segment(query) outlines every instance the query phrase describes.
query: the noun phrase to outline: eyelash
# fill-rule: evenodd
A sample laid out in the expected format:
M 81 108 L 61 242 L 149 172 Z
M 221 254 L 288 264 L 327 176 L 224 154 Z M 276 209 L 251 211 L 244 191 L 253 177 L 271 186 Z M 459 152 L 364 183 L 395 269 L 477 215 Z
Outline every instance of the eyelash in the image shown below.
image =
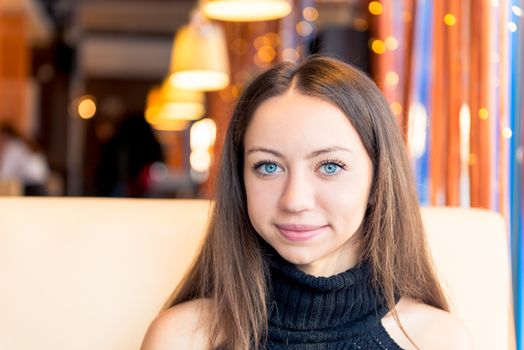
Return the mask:
M 321 166 L 323 166 L 327 164 L 334 164 L 338 166 L 343 170 L 347 170 L 347 165 L 341 161 L 337 159 L 327 159 L 329 160 L 322 161 L 320 165 Z
M 265 174 L 258 171 L 261 166 L 267 164 L 272 164 L 282 168 L 278 163 L 269 159 L 268 159 L 258 161 L 253 165 L 253 169 L 258 172 L 261 176 L 270 176 L 273 174 Z M 319 168 L 325 165 L 329 164 L 333 164 L 337 165 L 340 169 L 345 170 L 347 170 L 347 165 L 341 161 L 337 159 L 328 159 L 323 161 L 319 164 Z M 338 172 L 332 175 L 325 175 L 328 176 L 333 176 L 337 174 Z
M 253 166 L 253 168 L 256 172 L 262 176 L 270 176 L 273 174 L 265 174 L 260 172 L 259 169 L 262 165 L 269 164 L 273 164 L 280 167 L 281 166 L 277 163 L 271 160 L 267 159 L 263 160 L 261 160 L 256 162 Z

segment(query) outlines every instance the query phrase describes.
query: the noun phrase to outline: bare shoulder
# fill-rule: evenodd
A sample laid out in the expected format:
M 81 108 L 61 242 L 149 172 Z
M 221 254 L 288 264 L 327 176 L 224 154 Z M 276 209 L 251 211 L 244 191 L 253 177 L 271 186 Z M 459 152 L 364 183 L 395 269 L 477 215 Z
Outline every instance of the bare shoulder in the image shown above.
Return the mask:
M 464 325 L 450 313 L 428 305 L 406 298 L 402 298 L 396 306 L 400 321 L 405 330 L 419 348 L 423 350 L 469 350 L 473 349 L 472 341 Z M 384 327 L 393 340 L 402 348 L 407 350 L 416 349 L 396 323 L 390 312 L 381 320 Z
M 203 349 L 208 348 L 208 333 L 206 327 L 206 322 L 209 318 L 210 305 L 209 300 L 203 299 L 196 299 L 177 305 L 162 312 L 157 316 L 150 326 L 144 338 L 142 345 L 141 350 L 160 350 L 183 349 Z

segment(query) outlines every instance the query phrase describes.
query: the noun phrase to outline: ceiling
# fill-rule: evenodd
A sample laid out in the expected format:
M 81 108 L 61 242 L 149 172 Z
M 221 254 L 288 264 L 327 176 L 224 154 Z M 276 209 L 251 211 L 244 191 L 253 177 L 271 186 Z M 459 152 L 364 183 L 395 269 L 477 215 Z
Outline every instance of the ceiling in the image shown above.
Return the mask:
M 94 78 L 162 79 L 168 68 L 173 36 L 177 29 L 188 21 L 189 13 L 197 2 L 193 0 L 86 0 L 81 1 L 71 0 L 40 0 L 45 7 L 63 36 L 65 41 L 77 49 L 79 68 L 85 77 Z
M 172 35 L 175 30 L 188 21 L 190 11 L 195 5 L 195 0 L 174 0 L 170 1 L 148 0 L 113 0 L 109 1 L 91 0 L 86 0 L 78 8 L 78 21 L 83 30 L 90 32 L 101 32 L 126 33 L 158 35 Z

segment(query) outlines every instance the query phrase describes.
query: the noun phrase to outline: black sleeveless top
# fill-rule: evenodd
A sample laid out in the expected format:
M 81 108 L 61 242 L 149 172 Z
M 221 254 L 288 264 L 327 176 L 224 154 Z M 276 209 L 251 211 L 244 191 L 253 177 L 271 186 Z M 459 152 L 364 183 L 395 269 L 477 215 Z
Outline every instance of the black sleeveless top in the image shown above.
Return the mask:
M 269 294 L 268 305 L 269 309 L 268 338 L 264 348 L 271 350 L 291 349 L 296 350 L 351 350 L 361 349 L 402 350 L 387 333 L 380 321 L 389 312 L 384 300 L 371 285 L 371 275 L 369 264 L 362 263 L 342 273 L 329 277 L 317 277 L 306 274 L 276 254 L 268 254 L 269 272 L 268 284 Z

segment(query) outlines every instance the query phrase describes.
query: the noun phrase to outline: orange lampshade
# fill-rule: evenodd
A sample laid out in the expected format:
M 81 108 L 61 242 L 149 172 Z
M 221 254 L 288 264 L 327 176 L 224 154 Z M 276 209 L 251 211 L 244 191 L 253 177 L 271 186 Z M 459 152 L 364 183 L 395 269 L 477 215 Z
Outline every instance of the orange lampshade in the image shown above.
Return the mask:
M 155 128 L 161 130 L 182 130 L 186 128 L 189 120 L 195 120 L 200 118 L 205 114 L 204 100 L 204 96 L 202 92 L 198 91 L 193 91 L 181 90 L 174 87 L 166 80 L 161 86 L 157 86 L 151 89 L 148 95 L 147 99 L 145 116 L 147 121 Z
M 195 15 L 190 24 L 182 27 L 177 33 L 174 40 L 172 52 L 169 76 L 170 83 L 178 88 L 188 90 L 193 90 L 210 91 L 224 89 L 229 83 L 229 66 L 225 36 L 221 27 L 204 19 L 199 15 Z

